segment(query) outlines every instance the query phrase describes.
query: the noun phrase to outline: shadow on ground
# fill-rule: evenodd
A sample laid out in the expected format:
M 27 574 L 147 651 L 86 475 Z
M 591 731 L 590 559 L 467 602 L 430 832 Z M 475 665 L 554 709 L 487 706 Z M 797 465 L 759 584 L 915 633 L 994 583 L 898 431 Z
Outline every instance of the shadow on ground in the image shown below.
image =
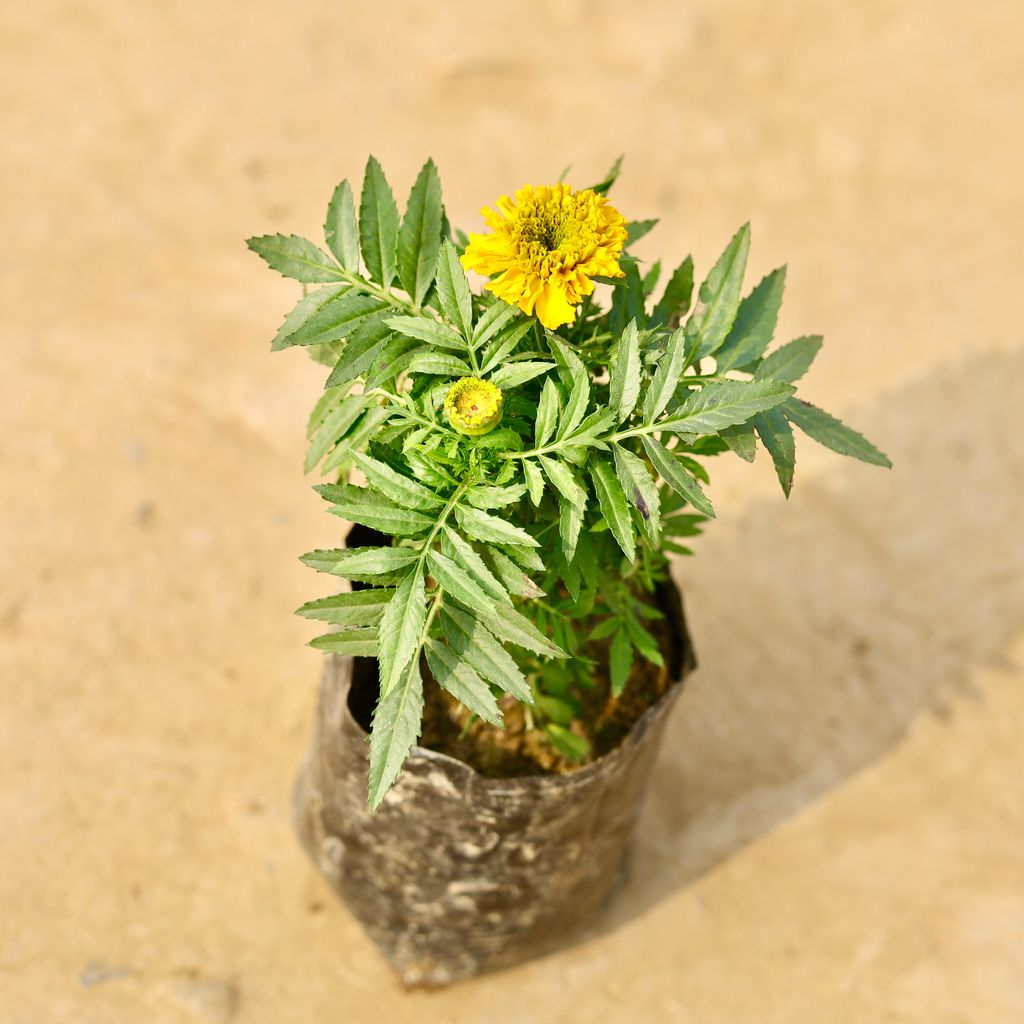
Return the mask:
M 835 468 L 808 482 L 798 482 L 791 502 L 762 502 L 737 524 L 719 523 L 702 541 L 697 558 L 678 567 L 701 664 L 669 723 L 631 861 L 629 879 L 610 906 L 603 928 L 611 929 L 635 917 L 889 751 L 921 713 L 949 716 L 961 701 L 977 699 L 970 682 L 977 667 L 1002 663 L 1008 643 L 1024 626 L 1024 452 L 1020 416 L 1024 403 L 1024 350 L 963 369 L 939 372 L 889 396 L 855 417 L 894 459 L 891 474 L 837 459 Z

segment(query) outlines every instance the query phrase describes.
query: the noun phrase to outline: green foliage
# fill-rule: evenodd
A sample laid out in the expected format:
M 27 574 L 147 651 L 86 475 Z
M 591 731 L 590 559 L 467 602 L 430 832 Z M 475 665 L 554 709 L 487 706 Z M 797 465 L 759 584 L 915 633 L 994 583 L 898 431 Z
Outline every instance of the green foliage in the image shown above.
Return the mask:
M 438 293 L 443 313 L 467 342 L 472 339 L 472 296 L 468 281 L 459 261 L 455 248 L 449 240 L 442 244 L 437 260 L 436 279 Z
M 795 465 L 795 447 L 792 429 L 786 417 L 777 407 L 753 416 L 753 422 L 758 435 L 773 461 L 780 484 L 787 499 L 792 488 Z
M 785 279 L 785 268 L 781 268 L 766 276 L 760 283 L 740 304 L 728 335 L 715 354 L 717 373 L 723 373 L 735 367 L 743 367 L 763 354 L 773 336 L 781 303 Z
M 402 286 L 417 307 L 422 305 L 434 278 L 438 254 L 442 240 L 443 210 L 440 181 L 434 161 L 428 160 L 422 169 L 411 191 L 399 233 L 397 255 L 397 270 Z
M 363 259 L 371 280 L 381 284 L 386 291 L 394 279 L 396 271 L 398 224 L 398 210 L 390 186 L 378 161 L 372 155 L 366 164 L 360 203 L 359 236 Z
M 641 366 L 639 352 L 639 339 L 636 320 L 632 319 L 626 327 L 615 346 L 609 384 L 609 404 L 616 416 L 615 423 L 621 423 L 629 417 L 635 407 L 640 390 L 641 378 Z
M 331 282 L 342 279 L 343 275 L 330 258 L 311 242 L 298 236 L 277 234 L 250 238 L 247 243 L 248 247 L 267 262 L 270 267 L 284 276 L 305 283 Z
M 792 383 L 798 380 L 806 373 L 821 347 L 824 340 L 819 336 L 804 336 L 796 339 L 780 347 L 760 362 L 754 373 L 754 380 L 773 379 Z
M 359 235 L 355 212 L 353 194 L 347 179 L 338 185 L 329 204 L 324 226 L 325 239 L 331 252 L 345 270 L 351 273 L 357 273 L 359 269 Z
M 273 339 L 272 350 L 301 347 L 331 368 L 307 426 L 306 472 L 318 467 L 329 480 L 316 488 L 333 515 L 385 534 L 385 545 L 317 550 L 301 557 L 307 566 L 358 584 L 358 588 L 304 603 L 297 613 L 331 628 L 310 644 L 329 653 L 379 659 L 381 689 L 370 739 L 370 805 L 379 806 L 421 729 L 425 685 L 441 685 L 473 715 L 500 728 L 505 701 L 529 704 L 529 719 L 563 757 L 582 762 L 593 754 L 580 725 L 581 696 L 602 678 L 612 700 L 624 695 L 642 662 L 662 663 L 652 593 L 666 577 L 669 556 L 686 553 L 714 510 L 705 492 L 708 459 L 730 451 L 749 461 L 763 445 L 787 497 L 795 479 L 794 427 L 822 445 L 866 462 L 888 466 L 888 459 L 861 435 L 794 394 L 821 346 L 820 336 L 802 336 L 769 352 L 785 284 L 783 267 L 742 296 L 751 229 L 742 227 L 702 281 L 693 306 L 694 264 L 689 256 L 673 270 L 656 302 L 661 263 L 643 270 L 626 254 L 607 309 L 588 296 L 575 322 L 554 333 L 487 292 L 474 295 L 458 257 L 465 240 L 450 236 L 436 166 L 428 160 L 415 180 L 402 216 L 379 162 L 369 158 L 358 206 L 347 181 L 332 193 L 324 226 L 326 249 L 291 234 L 250 238 L 249 247 L 282 275 L 319 287 L 300 297 Z M 482 436 L 465 436 L 449 427 L 443 403 L 454 380 L 479 376 L 503 391 L 502 424 Z M 629 245 L 654 228 L 654 220 L 629 224 Z M 620 173 L 621 158 L 595 188 L 606 193 Z
M 698 358 L 714 354 L 725 340 L 736 318 L 750 242 L 750 227 L 748 223 L 737 232 L 700 287 L 697 306 L 686 322 L 686 336 L 699 339 Z
M 683 262 L 678 266 L 667 283 L 662 297 L 654 307 L 650 321 L 653 326 L 671 325 L 688 312 L 692 299 L 694 267 L 692 257 L 688 255 Z
M 887 457 L 859 433 L 844 425 L 837 419 L 809 403 L 799 399 L 790 399 L 783 404 L 782 412 L 789 421 L 818 443 L 839 453 L 870 463 L 890 468 L 891 462 Z

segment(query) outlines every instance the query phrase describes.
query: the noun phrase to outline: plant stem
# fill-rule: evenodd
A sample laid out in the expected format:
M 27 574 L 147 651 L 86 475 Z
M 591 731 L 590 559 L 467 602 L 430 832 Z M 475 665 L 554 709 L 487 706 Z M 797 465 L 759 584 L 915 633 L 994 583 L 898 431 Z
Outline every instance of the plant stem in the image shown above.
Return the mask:
M 476 477 L 466 477 L 449 499 L 433 525 L 424 542 L 423 548 L 421 549 L 415 571 L 422 571 L 428 551 L 457 503 L 462 496 L 476 481 Z M 436 601 L 440 601 L 441 592 L 439 588 Z
M 421 309 L 411 302 L 404 301 L 395 295 L 390 289 L 386 289 L 371 282 L 362 276 L 339 267 L 337 271 L 341 280 L 353 286 L 359 290 L 378 298 L 397 308 L 415 315 L 423 315 Z

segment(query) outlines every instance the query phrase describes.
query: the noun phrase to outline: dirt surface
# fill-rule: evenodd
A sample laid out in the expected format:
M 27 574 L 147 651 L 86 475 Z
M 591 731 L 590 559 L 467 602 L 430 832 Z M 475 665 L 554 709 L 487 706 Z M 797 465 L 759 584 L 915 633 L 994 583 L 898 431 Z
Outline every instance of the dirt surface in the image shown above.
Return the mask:
M 0 1020 L 17 1024 L 335 1021 L 557 1022 L 1017 1024 L 1024 1019 L 1024 543 L 1024 337 L 1020 280 L 1024 196 L 1024 12 L 1018 2 L 757 2 L 445 4 L 156 4 L 38 0 L 0 13 L 3 243 L 0 324 L 5 366 L 0 382 Z M 806 393 L 869 433 L 896 461 L 890 474 L 802 445 L 793 500 L 783 503 L 768 459 L 720 461 L 711 494 L 720 516 L 677 569 L 701 665 L 672 718 L 642 821 L 631 874 L 598 934 L 559 955 L 438 993 L 406 995 L 299 850 L 289 818 L 290 791 L 311 723 L 320 656 L 303 646 L 315 629 L 290 612 L 325 589 L 296 555 L 335 543 L 340 530 L 301 476 L 304 422 L 324 374 L 298 353 L 268 354 L 269 340 L 295 292 L 244 249 L 242 238 L 265 231 L 316 232 L 336 180 L 356 176 L 372 150 L 405 195 L 427 153 L 441 166 L 451 221 L 473 229 L 479 207 L 524 182 L 550 180 L 569 162 L 587 183 L 624 150 L 629 163 L 615 199 L 628 218 L 663 217 L 640 251 L 709 264 L 739 223 L 753 220 L 752 278 L 788 260 L 790 281 L 779 335 L 824 332 L 828 341 Z

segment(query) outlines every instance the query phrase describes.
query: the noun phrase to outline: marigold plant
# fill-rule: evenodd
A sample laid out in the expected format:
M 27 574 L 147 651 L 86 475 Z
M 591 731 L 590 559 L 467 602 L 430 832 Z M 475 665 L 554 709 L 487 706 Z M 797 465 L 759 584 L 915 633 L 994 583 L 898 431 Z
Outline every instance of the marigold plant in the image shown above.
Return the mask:
M 318 468 L 331 481 L 316 488 L 336 516 L 383 533 L 385 545 L 312 551 L 304 563 L 353 582 L 354 588 L 306 603 L 298 613 L 333 627 L 311 644 L 324 651 L 378 658 L 380 691 L 370 738 L 369 805 L 380 804 L 420 733 L 425 685 L 439 685 L 465 707 L 465 714 L 499 728 L 510 708 L 523 703 L 526 722 L 564 757 L 581 763 L 594 755 L 579 719 L 587 689 L 605 678 L 611 702 L 623 695 L 636 661 L 662 662 L 663 653 L 649 626 L 662 615 L 650 597 L 666 575 L 669 554 L 690 554 L 685 544 L 715 512 L 704 491 L 706 459 L 731 451 L 751 462 L 760 441 L 772 460 L 785 495 L 791 492 L 795 464 L 793 427 L 839 453 L 884 466 L 889 460 L 862 436 L 794 394 L 823 340 L 802 336 L 770 352 L 786 269 L 772 271 L 744 298 L 742 284 L 750 239 L 749 225 L 738 230 L 693 297 L 693 262 L 687 256 L 659 291 L 660 263 L 644 269 L 628 250 L 655 222 L 625 220 L 606 198 L 619 166 L 594 187 L 575 191 L 565 184 L 526 186 L 483 211 L 490 234 L 453 235 L 445 215 L 436 167 L 428 160 L 416 180 L 401 218 L 381 166 L 369 159 L 357 211 L 349 183 L 340 183 L 328 206 L 324 249 L 294 234 L 253 237 L 247 244 L 280 274 L 316 288 L 303 295 L 272 341 L 273 351 L 300 346 L 331 369 L 310 419 L 306 472 Z M 594 674 L 593 644 L 605 643 L 607 673 Z M 472 291 L 464 267 L 492 278 L 480 294 Z M 607 302 L 596 299 L 595 282 L 609 286 Z

